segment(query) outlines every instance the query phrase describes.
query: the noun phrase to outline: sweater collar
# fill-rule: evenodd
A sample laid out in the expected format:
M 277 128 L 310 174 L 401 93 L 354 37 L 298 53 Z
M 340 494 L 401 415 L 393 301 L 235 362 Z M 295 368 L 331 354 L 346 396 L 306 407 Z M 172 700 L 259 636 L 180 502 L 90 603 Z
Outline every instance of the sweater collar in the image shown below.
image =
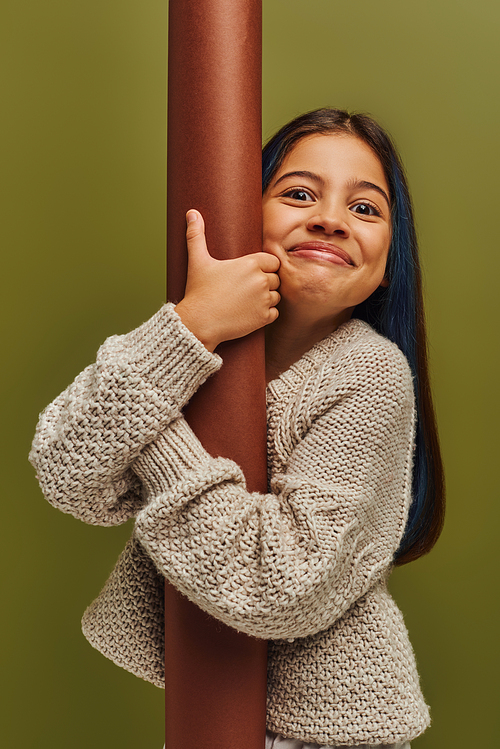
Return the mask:
M 378 335 L 368 323 L 356 318 L 352 318 L 340 325 L 337 329 L 315 344 L 296 362 L 276 378 L 270 381 L 267 386 L 268 401 L 283 397 L 285 393 L 295 389 L 309 375 L 326 361 L 334 356 L 339 347 L 344 347 L 370 334 Z

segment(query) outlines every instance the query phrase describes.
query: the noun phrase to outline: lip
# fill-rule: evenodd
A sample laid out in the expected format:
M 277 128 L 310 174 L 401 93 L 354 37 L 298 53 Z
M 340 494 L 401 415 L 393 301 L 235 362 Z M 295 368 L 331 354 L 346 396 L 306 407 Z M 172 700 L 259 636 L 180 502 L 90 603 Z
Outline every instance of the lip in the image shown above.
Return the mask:
M 288 252 L 300 254 L 304 253 L 304 256 L 313 256 L 320 257 L 325 254 L 331 256 L 322 258 L 334 262 L 342 261 L 338 264 L 345 264 L 350 266 L 354 266 L 354 263 L 348 253 L 334 245 L 322 242 L 315 241 L 301 243 L 291 248 Z

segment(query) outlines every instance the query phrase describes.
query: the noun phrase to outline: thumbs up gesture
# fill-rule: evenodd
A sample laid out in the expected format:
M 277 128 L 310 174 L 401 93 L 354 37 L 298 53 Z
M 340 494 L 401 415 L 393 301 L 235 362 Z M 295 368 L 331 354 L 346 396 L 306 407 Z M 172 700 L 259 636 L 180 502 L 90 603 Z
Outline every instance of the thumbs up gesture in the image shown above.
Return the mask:
M 219 343 L 244 336 L 274 321 L 279 315 L 276 306 L 281 299 L 277 290 L 280 282 L 277 273 L 281 262 L 273 255 L 260 252 L 229 260 L 217 260 L 210 255 L 206 244 L 203 218 L 198 211 L 190 210 L 187 214 L 188 270 L 185 297 L 175 308 L 184 324 L 201 340 L 208 350 L 213 351 Z

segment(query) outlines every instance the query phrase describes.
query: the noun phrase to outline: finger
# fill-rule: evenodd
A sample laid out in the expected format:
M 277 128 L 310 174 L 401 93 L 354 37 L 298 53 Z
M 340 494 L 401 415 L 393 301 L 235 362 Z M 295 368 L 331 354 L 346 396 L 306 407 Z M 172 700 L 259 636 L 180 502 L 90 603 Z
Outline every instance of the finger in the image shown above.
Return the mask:
M 268 275 L 268 279 L 269 287 L 271 290 L 275 290 L 279 288 L 281 281 L 280 283 L 280 278 L 278 274 L 274 273 L 270 273 L 266 275 Z
M 276 291 L 271 291 L 270 294 L 270 307 L 274 307 L 279 303 L 281 299 L 281 295 Z
M 281 264 L 279 259 L 276 256 L 266 252 L 257 253 L 258 259 L 259 264 L 262 270 L 266 272 L 276 272 L 279 268 Z
M 277 319 L 279 315 L 279 311 L 276 306 L 270 308 L 269 313 L 269 320 L 267 324 L 269 324 L 273 322 Z
M 205 236 L 205 227 L 203 217 L 198 211 L 192 209 L 187 212 L 186 217 L 187 222 L 186 237 L 188 253 L 190 262 L 194 260 L 198 262 L 211 257 L 208 251 Z

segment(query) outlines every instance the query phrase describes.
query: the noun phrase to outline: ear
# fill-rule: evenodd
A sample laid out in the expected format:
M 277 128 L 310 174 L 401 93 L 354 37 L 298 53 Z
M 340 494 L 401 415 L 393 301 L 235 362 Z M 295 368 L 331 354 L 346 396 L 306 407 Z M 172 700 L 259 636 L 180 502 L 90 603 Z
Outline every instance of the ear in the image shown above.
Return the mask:
M 387 276 L 386 277 L 385 275 L 380 284 L 380 287 L 385 288 L 387 288 L 389 285 L 389 280 Z

